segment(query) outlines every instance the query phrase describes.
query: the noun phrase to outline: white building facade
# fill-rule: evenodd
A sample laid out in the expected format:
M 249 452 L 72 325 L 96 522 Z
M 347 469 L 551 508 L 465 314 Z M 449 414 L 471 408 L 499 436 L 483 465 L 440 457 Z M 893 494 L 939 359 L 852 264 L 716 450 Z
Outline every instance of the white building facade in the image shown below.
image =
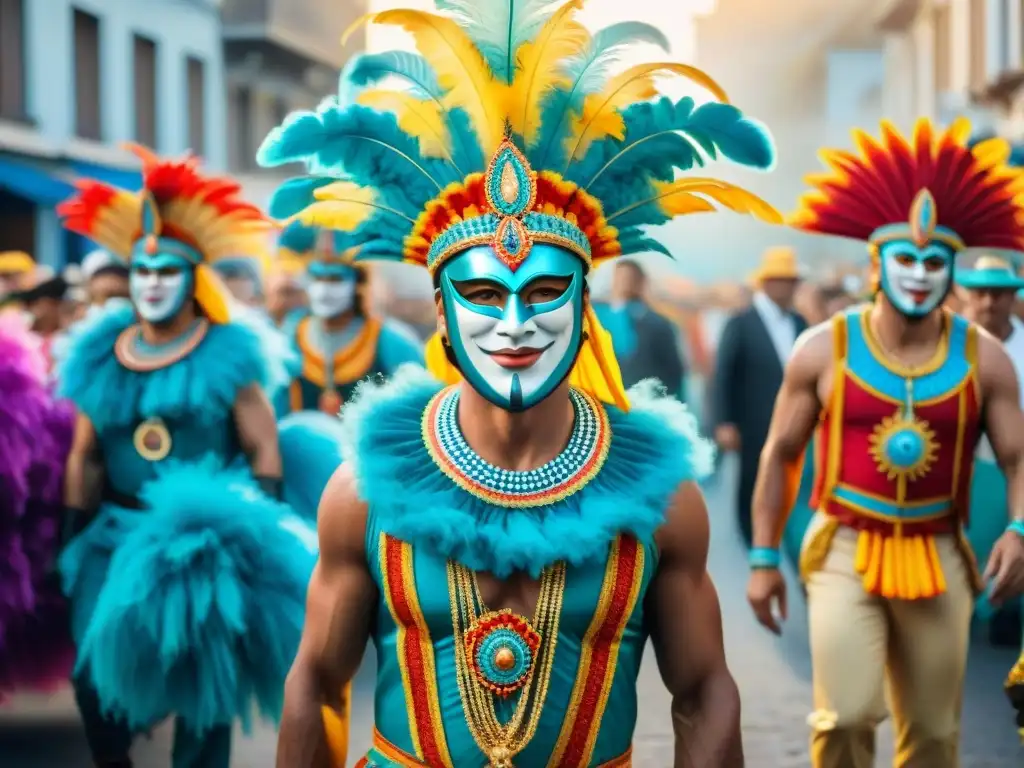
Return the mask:
M 39 262 L 58 267 L 77 260 L 91 245 L 63 231 L 54 208 L 73 191 L 71 185 L 76 178 L 95 178 L 127 186 L 140 184 L 133 156 L 119 146 L 124 142 L 137 142 L 171 156 L 192 148 L 212 170 L 226 166 L 225 95 L 219 0 L 0 0 L 0 223 L 0 250 L 19 249 L 32 253 Z

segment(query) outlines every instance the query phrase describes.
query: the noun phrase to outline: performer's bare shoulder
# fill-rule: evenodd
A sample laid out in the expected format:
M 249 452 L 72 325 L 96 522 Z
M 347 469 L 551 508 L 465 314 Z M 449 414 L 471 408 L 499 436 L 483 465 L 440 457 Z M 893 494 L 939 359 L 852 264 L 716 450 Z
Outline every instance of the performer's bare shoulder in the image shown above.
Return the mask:
M 302 641 L 286 685 L 285 706 L 278 748 L 277 764 L 281 766 L 325 764 L 328 759 L 321 712 L 321 703 L 341 710 L 343 689 L 357 671 L 369 637 L 374 608 L 377 602 L 377 589 L 368 565 L 366 546 L 367 506 L 359 497 L 352 466 L 345 463 L 335 472 L 322 495 L 318 512 L 319 559 L 311 578 L 307 595 L 307 612 Z

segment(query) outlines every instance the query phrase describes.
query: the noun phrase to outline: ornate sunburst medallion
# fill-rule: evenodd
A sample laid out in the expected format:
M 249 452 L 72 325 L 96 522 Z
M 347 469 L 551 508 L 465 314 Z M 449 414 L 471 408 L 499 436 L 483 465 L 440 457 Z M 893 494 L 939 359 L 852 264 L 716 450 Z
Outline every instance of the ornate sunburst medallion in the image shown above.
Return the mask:
M 922 478 L 931 470 L 939 448 L 935 433 L 927 422 L 900 412 L 884 419 L 876 427 L 870 438 L 870 451 L 879 471 L 886 475 L 889 480 L 900 478 L 912 481 Z
M 504 699 L 523 687 L 531 674 L 541 641 L 540 635 L 526 618 L 513 614 L 509 609 L 485 614 L 476 620 L 464 635 L 466 656 L 477 679 L 481 685 Z

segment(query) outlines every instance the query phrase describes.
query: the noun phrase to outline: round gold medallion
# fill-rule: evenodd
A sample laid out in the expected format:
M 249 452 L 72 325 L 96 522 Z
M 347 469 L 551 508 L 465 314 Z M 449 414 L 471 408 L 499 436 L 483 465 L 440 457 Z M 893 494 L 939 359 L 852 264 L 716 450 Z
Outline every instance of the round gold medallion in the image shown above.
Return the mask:
M 143 458 L 151 462 L 160 461 L 169 456 L 172 446 L 172 441 L 170 433 L 163 421 L 157 418 L 144 421 L 136 429 L 133 436 L 133 444 L 138 454 Z

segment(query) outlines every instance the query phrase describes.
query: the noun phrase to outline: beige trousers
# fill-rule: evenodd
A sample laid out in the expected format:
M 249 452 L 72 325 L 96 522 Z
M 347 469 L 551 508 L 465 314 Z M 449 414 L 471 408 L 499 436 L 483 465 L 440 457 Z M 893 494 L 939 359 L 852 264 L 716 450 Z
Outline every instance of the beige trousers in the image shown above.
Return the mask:
M 891 600 L 867 594 L 854 567 L 857 532 L 840 526 L 821 570 L 808 574 L 807 587 L 815 710 L 808 721 L 812 728 L 811 751 L 813 768 L 874 768 L 875 728 L 887 715 L 886 687 L 897 737 L 895 768 L 958 768 L 962 692 L 974 600 L 968 567 L 952 535 L 937 538 L 936 542 L 947 582 L 947 592 L 935 598 L 915 601 Z M 805 547 L 825 519 L 819 512 L 804 539 Z

